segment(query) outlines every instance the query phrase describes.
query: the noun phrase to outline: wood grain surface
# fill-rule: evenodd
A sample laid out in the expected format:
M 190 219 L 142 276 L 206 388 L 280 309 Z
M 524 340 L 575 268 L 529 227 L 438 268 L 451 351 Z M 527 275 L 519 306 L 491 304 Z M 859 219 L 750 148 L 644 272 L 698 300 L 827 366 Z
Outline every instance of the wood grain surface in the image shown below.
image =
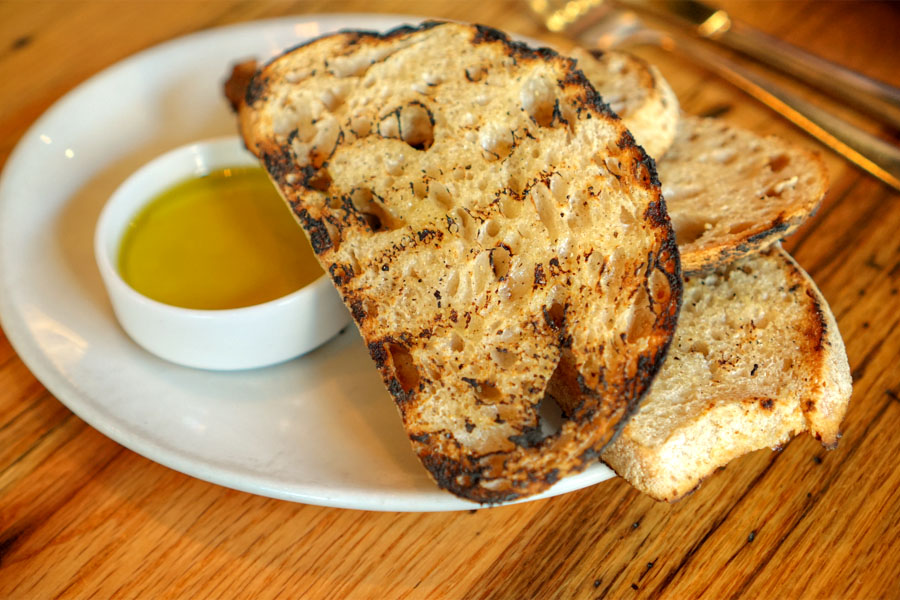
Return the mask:
M 697 597 L 720 598 L 900 598 L 900 385 L 900 293 L 900 196 L 829 152 L 770 111 L 691 64 L 653 49 L 641 49 L 669 78 L 688 113 L 713 114 L 761 133 L 776 133 L 822 153 L 831 173 L 831 188 L 818 214 L 785 244 L 816 280 L 834 310 L 847 347 L 856 387 L 839 449 L 828 452 L 806 435 L 791 441 L 781 452 L 759 451 L 732 462 L 686 499 L 671 505 L 654 502 L 618 478 L 554 499 L 478 511 L 436 514 L 375 513 L 304 506 L 234 491 L 196 480 L 142 458 L 93 430 L 44 389 L 0 333 L 0 598 L 564 598 Z M 290 2 L 198 1 L 55 2 L 14 0 L 0 3 L 0 166 L 29 125 L 62 95 L 98 71 L 139 50 L 188 33 L 225 24 L 284 14 L 360 11 L 414 14 L 482 22 L 566 48 L 572 42 L 541 31 L 521 2 L 484 0 Z M 820 55 L 900 87 L 900 5 L 891 2 L 722 2 L 736 17 Z M 850 118 L 896 144 L 897 132 L 877 130 L 867 119 Z

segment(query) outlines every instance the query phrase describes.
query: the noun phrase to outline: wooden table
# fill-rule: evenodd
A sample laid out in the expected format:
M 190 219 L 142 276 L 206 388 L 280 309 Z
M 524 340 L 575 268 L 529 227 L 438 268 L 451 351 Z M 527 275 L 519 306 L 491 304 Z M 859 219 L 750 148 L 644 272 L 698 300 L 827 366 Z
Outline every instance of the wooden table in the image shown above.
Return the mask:
M 673 597 L 848 598 L 900 597 L 900 471 L 894 464 L 900 454 L 900 335 L 896 335 L 900 302 L 900 196 L 826 150 L 768 110 L 688 63 L 645 49 L 672 82 L 688 113 L 713 114 L 762 133 L 777 133 L 823 153 L 831 173 L 831 188 L 819 213 L 785 244 L 817 281 L 835 312 L 847 346 L 856 387 L 839 449 L 829 452 L 804 435 L 777 452 L 763 450 L 734 461 L 690 496 L 672 505 L 656 503 L 618 478 L 562 497 L 488 510 L 431 514 L 374 513 L 299 505 L 225 489 L 164 468 L 114 443 L 84 423 L 43 388 L 0 334 L 0 598 L 98 597 L 513 598 Z M 132 2 L 3 2 L 0 8 L 0 166 L 28 126 L 59 97 L 91 75 L 138 50 L 181 35 L 224 24 L 284 14 L 373 10 L 477 21 L 565 46 L 570 42 L 542 32 L 518 1 L 438 1 L 420 5 L 402 1 Z M 900 86 L 900 6 L 891 3 L 723 2 L 734 15 L 780 37 L 877 78 Z

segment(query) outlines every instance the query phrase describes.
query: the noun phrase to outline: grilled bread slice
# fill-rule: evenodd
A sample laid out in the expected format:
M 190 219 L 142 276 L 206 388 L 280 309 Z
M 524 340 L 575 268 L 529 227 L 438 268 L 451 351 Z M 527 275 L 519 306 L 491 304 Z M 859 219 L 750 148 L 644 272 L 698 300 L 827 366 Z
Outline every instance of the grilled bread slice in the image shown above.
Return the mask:
M 844 345 L 826 301 L 807 274 L 777 244 L 759 255 L 747 257 L 709 274 L 685 278 L 684 303 L 673 344 L 664 365 L 642 405 L 617 440 L 604 451 L 603 460 L 638 489 L 660 500 L 675 500 L 696 487 L 717 468 L 752 450 L 783 445 L 793 435 L 807 430 L 829 448 L 836 446 L 840 425 L 851 395 L 851 379 Z
M 710 270 L 741 257 L 761 250 L 789 234 L 815 212 L 826 192 L 828 177 L 823 161 L 816 155 L 774 136 L 762 137 L 718 120 L 678 114 L 678 104 L 669 85 L 656 69 L 642 60 L 622 52 L 609 52 L 598 58 L 582 50 L 575 50 L 579 66 L 601 95 L 623 119 L 637 140 L 656 160 L 668 211 L 675 227 L 684 272 L 690 274 Z
M 247 147 L 260 158 L 307 233 L 317 256 L 341 293 L 400 412 L 412 446 L 439 486 L 478 502 L 499 502 L 536 493 L 594 461 L 637 403 L 658 369 L 674 329 L 681 292 L 680 261 L 652 162 L 571 61 L 547 49 L 532 49 L 486 27 L 431 22 L 384 33 L 345 32 L 321 38 L 285 53 L 252 76 L 239 107 L 240 125 Z M 542 408 L 557 402 L 565 417 L 557 429 L 541 416 Z
M 642 146 L 648 154 L 658 161 L 663 157 L 674 140 L 679 120 L 680 107 L 675 93 L 656 67 L 636 56 L 625 52 L 590 53 L 581 48 L 575 48 L 570 55 L 578 61 L 579 67 L 604 100 L 623 120 L 638 144 Z

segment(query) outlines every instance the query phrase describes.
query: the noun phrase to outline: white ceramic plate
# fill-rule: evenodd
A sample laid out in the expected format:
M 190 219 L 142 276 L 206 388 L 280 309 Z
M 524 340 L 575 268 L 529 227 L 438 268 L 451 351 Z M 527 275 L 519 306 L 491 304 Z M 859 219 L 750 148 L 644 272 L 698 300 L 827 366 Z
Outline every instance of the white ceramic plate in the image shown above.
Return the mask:
M 189 141 L 234 133 L 236 125 L 220 91 L 231 62 L 250 57 L 267 58 L 305 39 L 342 28 L 387 29 L 417 20 L 390 16 L 328 15 L 256 22 L 202 32 L 151 48 L 108 68 L 69 93 L 42 116 L 24 136 L 9 159 L 0 182 L 0 315 L 4 331 L 25 363 L 61 402 L 102 433 L 152 460 L 192 476 L 240 490 L 298 502 L 367 510 L 426 511 L 469 509 L 479 507 L 436 488 L 412 452 L 395 409 L 353 327 L 313 353 L 278 366 L 252 371 L 226 373 L 195 370 L 164 362 L 136 346 L 116 323 L 92 256 L 92 235 L 101 207 L 117 185 L 148 159 Z M 613 473 L 601 464 L 559 483 L 542 497 L 568 492 L 608 479 Z

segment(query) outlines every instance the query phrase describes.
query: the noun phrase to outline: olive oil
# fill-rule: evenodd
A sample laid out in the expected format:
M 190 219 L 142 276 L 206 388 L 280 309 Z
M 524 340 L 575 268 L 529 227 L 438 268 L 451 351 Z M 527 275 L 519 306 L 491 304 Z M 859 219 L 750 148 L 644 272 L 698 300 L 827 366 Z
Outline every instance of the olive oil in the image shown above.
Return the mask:
M 123 237 L 119 251 L 119 270 L 124 280 L 138 292 L 163 303 L 192 309 L 228 309 L 254 305 L 279 298 L 295 291 L 319 277 L 322 271 L 303 232 L 262 169 L 252 167 L 223 169 L 179 183 L 154 199 L 133 219 Z

